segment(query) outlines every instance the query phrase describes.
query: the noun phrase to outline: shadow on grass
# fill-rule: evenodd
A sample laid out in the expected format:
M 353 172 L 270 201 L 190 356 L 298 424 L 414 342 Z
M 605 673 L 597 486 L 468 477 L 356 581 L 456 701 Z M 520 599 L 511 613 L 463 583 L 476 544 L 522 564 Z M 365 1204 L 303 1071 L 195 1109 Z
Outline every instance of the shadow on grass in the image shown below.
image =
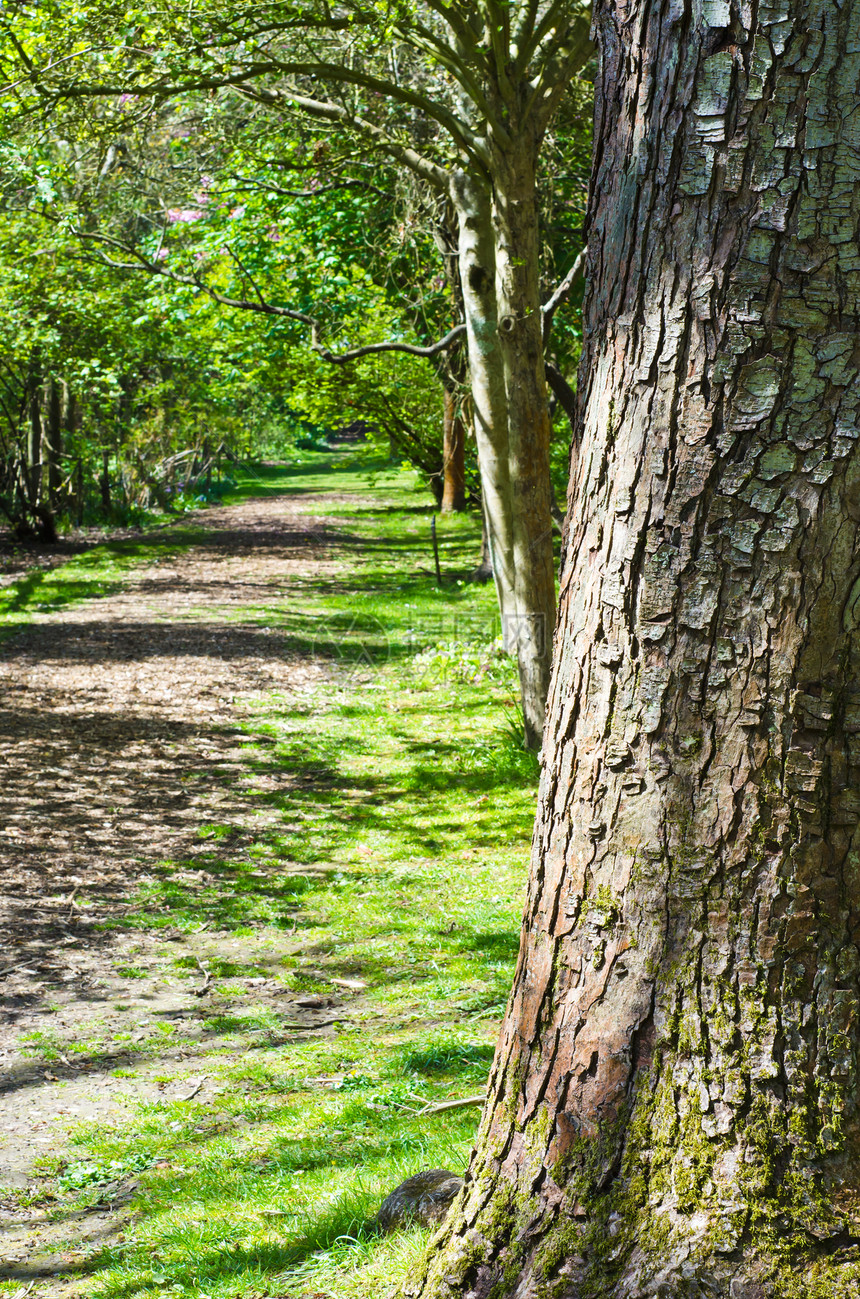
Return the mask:
M 485 1074 L 494 1057 L 494 1046 L 483 1042 L 470 1042 L 446 1033 L 433 1038 L 424 1046 L 408 1046 L 401 1051 L 398 1062 L 399 1068 L 403 1073 L 418 1073 L 430 1075 L 438 1073 L 462 1075 L 464 1067 L 473 1075 L 476 1070 Z
M 520 939 L 520 934 L 518 930 L 500 930 L 485 932 L 477 932 L 462 944 L 463 949 L 479 952 L 489 960 L 511 962 L 515 961 L 519 953 Z

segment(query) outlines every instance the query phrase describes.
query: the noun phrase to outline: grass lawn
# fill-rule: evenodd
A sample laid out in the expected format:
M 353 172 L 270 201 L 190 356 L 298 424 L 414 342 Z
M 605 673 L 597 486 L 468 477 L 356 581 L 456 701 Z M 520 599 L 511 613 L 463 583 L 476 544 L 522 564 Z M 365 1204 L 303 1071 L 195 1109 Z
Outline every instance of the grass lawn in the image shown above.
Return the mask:
M 368 1299 L 390 1294 L 416 1269 L 426 1234 L 416 1228 L 387 1237 L 374 1235 L 371 1219 L 383 1196 L 405 1177 L 432 1165 L 464 1170 L 479 1109 L 420 1115 L 426 1103 L 482 1091 L 516 956 L 537 784 L 537 762 L 519 747 L 514 669 L 494 648 L 496 610 L 493 590 L 467 581 L 480 549 L 480 522 L 475 514 L 437 519 L 444 586 L 436 587 L 429 531 L 429 499 L 408 473 L 309 454 L 305 465 L 245 471 L 225 500 L 274 491 L 305 495 L 307 513 L 319 513 L 318 492 L 338 493 L 323 509 L 342 535 L 361 542 L 323 578 L 310 572 L 241 611 L 241 619 L 280 629 L 290 653 L 322 659 L 330 669 L 323 683 L 301 693 L 272 693 L 245 722 L 244 780 L 266 814 L 232 858 L 223 848 L 235 828 L 205 821 L 198 834 L 214 846 L 189 862 L 163 861 L 141 888 L 136 912 L 118 923 L 150 932 L 212 928 L 223 939 L 207 1023 L 220 1045 L 209 1051 L 205 1037 L 187 1046 L 196 1078 L 205 1073 L 208 1087 L 195 1097 L 132 1104 L 110 1124 L 80 1124 L 61 1158 L 46 1152 L 31 1200 L 59 1219 L 122 1193 L 129 1200 L 122 1234 L 87 1248 L 77 1292 L 109 1299 L 142 1294 Z M 40 610 L 98 596 L 151 556 L 152 537 L 104 545 L 50 572 L 25 578 L 3 594 L 2 621 L 14 628 Z M 315 1036 L 289 1031 L 273 1003 L 231 1011 L 231 991 L 256 978 L 276 979 L 286 996 L 333 1002 L 330 1024 Z M 205 512 L 173 528 L 178 550 L 206 530 Z M 175 962 L 174 979 L 200 981 L 200 969 L 185 957 Z M 47 1062 L 61 1046 L 46 1040 L 30 1044 Z M 189 1070 L 165 1064 L 165 1084 Z M 205 872 L 205 886 L 189 886 L 189 872 Z M 139 1043 L 141 1060 L 156 1050 L 148 1038 Z M 6 1281 L 0 1294 L 16 1294 L 21 1286 Z

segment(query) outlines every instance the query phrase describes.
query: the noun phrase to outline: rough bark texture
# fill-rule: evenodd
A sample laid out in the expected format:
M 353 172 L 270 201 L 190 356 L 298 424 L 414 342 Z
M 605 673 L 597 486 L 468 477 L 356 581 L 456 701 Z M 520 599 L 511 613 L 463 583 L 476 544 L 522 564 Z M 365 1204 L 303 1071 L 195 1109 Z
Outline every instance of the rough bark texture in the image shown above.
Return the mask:
M 858 1108 L 860 946 L 860 0 L 782 0 L 737 8 L 723 0 L 598 0 L 595 25 L 601 50 L 579 455 L 573 470 L 541 794 L 520 960 L 473 1163 L 419 1291 L 425 1299 L 727 1297 L 860 1295 L 860 1132 Z

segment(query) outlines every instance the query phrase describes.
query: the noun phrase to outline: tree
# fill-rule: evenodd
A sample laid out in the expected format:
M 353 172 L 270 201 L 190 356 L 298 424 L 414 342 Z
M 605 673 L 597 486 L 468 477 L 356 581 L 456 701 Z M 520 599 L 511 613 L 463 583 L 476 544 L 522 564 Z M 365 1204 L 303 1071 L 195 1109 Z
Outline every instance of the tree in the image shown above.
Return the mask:
M 426 1298 L 726 1296 L 856 1296 L 860 1290 L 860 1123 L 858 1069 L 860 998 L 860 746 L 860 133 L 860 3 L 807 0 L 743 10 L 722 2 L 667 7 L 599 0 L 594 21 L 601 52 L 581 397 L 581 449 L 573 465 L 542 790 L 520 957 L 472 1167 L 420 1292 Z
M 23 3 L 3 23 L 18 62 L 11 80 L 54 103 L 72 96 L 132 97 L 143 104 L 190 91 L 228 86 L 278 115 L 292 110 L 361 133 L 373 147 L 417 175 L 451 203 L 457 216 L 459 261 L 466 319 L 472 402 L 484 501 L 506 644 L 517 653 L 527 744 L 536 745 L 542 733 L 555 607 L 549 467 L 550 428 L 546 394 L 539 289 L 537 167 L 543 137 L 571 77 L 585 64 L 590 52 L 587 12 L 579 0 L 477 0 L 473 5 L 435 0 L 401 0 L 389 5 L 346 0 L 332 8 L 325 0 L 257 5 L 168 1 L 155 10 L 115 3 L 56 0 L 48 6 Z M 380 103 L 397 106 L 387 118 Z
M 54 114 L 47 130 L 28 120 L 7 131 L 0 155 L 0 178 L 7 214 L 0 250 L 0 510 L 8 509 L 20 529 L 46 526 L 45 507 L 80 518 L 89 514 L 91 473 L 96 467 L 103 509 L 156 500 L 172 505 L 177 481 L 221 442 L 243 447 L 268 442 L 280 422 L 287 442 L 297 416 L 336 426 L 361 416 L 442 489 L 441 384 L 425 359 L 372 353 L 347 365 L 331 366 L 312 349 L 306 326 L 288 315 L 223 311 L 188 276 L 203 266 L 210 286 L 228 299 L 291 297 L 296 307 L 320 314 L 326 334 L 339 347 L 370 342 L 375 334 L 408 335 L 386 286 L 373 281 L 374 260 L 394 276 L 400 241 L 382 238 L 393 223 L 385 169 L 351 166 L 351 176 L 313 156 L 328 153 L 325 140 L 267 133 L 267 155 L 280 166 L 264 165 L 244 138 L 236 142 L 235 105 L 205 103 L 199 95 L 175 112 L 168 104 L 137 131 L 134 124 L 106 141 L 98 112 Z M 116 267 L 117 243 L 176 276 L 133 273 Z M 57 446 L 56 392 L 73 398 L 74 429 Z M 448 296 L 435 289 L 418 294 L 410 295 L 429 314 Z M 291 163 L 298 168 L 302 186 L 290 189 Z M 200 110 L 208 118 L 206 136 L 200 137 Z

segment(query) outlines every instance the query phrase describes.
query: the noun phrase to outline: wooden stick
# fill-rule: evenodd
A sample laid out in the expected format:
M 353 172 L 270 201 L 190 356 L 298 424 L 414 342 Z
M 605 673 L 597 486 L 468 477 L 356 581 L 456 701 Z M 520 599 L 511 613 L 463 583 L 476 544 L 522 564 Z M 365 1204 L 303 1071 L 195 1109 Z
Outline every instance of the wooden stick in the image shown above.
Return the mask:
M 445 1111 L 466 1107 L 479 1105 L 483 1106 L 486 1100 L 486 1094 L 429 1105 L 419 1112 L 420 1116 L 431 1115 Z

